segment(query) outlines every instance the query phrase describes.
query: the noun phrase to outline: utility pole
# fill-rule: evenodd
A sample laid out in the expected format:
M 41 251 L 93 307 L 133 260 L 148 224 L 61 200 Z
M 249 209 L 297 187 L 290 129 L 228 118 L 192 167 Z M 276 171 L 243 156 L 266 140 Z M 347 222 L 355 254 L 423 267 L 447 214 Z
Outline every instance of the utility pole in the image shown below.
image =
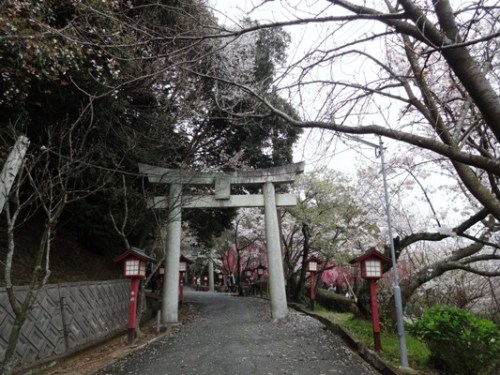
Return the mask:
M 405 334 L 403 317 L 402 298 L 399 283 L 398 271 L 393 238 L 392 231 L 391 215 L 389 201 L 387 182 L 385 167 L 384 150 L 382 138 L 383 137 L 379 136 L 379 144 L 372 143 L 351 135 L 346 135 L 346 137 L 374 148 L 376 153 L 376 157 L 380 157 L 381 161 L 381 170 L 383 178 L 384 192 L 386 213 L 388 230 L 388 234 L 391 253 L 391 257 L 393 269 L 393 290 L 395 301 L 397 324 L 400 348 L 400 359 L 401 367 L 408 368 L 408 358 Z

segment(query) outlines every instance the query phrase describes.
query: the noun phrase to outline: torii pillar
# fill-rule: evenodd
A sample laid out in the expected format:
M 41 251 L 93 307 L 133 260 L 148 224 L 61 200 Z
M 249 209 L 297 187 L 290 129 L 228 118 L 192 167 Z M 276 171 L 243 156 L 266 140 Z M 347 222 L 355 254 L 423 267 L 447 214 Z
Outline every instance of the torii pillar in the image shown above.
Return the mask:
M 209 290 L 210 292 L 214 292 L 215 291 L 214 278 L 214 265 L 212 257 L 210 256 L 208 260 L 208 278 Z
M 265 214 L 265 227 L 266 245 L 268 253 L 268 265 L 269 279 L 270 295 L 272 311 L 272 318 L 279 319 L 286 317 L 288 311 L 287 307 L 286 292 L 284 280 L 284 272 L 283 267 L 279 225 L 276 202 L 274 185 L 270 182 L 266 182 L 263 187 Z
M 180 250 L 181 244 L 181 235 L 182 231 L 181 222 L 182 218 L 181 209 L 181 201 L 182 185 L 174 183 L 170 185 L 169 196 L 169 204 L 167 230 L 167 246 L 165 260 L 165 273 L 163 281 L 163 286 L 161 318 L 162 326 L 166 323 L 178 323 L 179 276 L 179 261 L 181 254 Z
M 276 207 L 297 206 L 297 196 L 290 194 L 276 194 L 274 184 L 293 183 L 297 174 L 304 172 L 304 162 L 284 166 L 260 170 L 213 173 L 193 172 L 167 169 L 143 164 L 139 164 L 140 173 L 146 174 L 152 183 L 166 183 L 170 185 L 168 201 L 163 197 L 154 197 L 152 204 L 154 208 L 169 208 L 167 248 L 161 318 L 162 326 L 178 323 L 178 307 L 177 303 L 181 229 L 181 208 L 265 207 L 265 221 L 266 245 L 268 253 L 269 281 L 272 318 L 281 319 L 286 317 L 288 313 L 281 248 L 280 231 Z M 182 196 L 182 185 L 211 185 L 215 187 L 215 196 Z M 230 195 L 230 185 L 262 185 L 263 195 Z

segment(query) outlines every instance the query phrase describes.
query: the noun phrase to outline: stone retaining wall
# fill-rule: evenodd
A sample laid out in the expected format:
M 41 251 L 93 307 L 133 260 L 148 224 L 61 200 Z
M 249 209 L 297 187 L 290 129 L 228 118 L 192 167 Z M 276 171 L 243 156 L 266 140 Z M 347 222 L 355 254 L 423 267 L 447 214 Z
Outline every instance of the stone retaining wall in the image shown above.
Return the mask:
M 44 286 L 39 293 L 36 301 L 22 329 L 17 348 L 17 366 L 23 367 L 42 362 L 53 357 L 58 357 L 103 339 L 103 338 L 126 328 L 128 316 L 128 304 L 130 284 L 130 280 L 114 280 L 112 281 L 71 283 L 63 284 L 52 284 Z M 14 321 L 14 316 L 9 304 L 5 288 L 0 288 L 0 362 L 4 356 L 11 327 Z M 24 297 L 27 287 L 16 287 L 15 292 L 19 299 Z

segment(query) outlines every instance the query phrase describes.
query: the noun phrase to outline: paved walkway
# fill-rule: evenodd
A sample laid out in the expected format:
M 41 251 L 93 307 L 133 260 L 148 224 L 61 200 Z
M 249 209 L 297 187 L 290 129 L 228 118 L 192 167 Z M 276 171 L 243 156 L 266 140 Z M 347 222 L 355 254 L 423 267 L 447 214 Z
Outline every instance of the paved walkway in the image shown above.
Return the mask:
M 378 373 L 345 345 L 342 340 L 324 328 L 321 323 L 308 316 L 290 309 L 287 319 L 276 322 L 270 318 L 270 302 L 261 298 L 232 296 L 224 293 L 198 292 L 188 289 L 185 293 L 185 301 L 195 306 L 199 313 L 197 318 L 182 327 L 178 334 L 161 339 L 106 369 L 100 370 L 99 375 L 194 375 L 215 374 L 219 375 L 232 374 L 242 375 L 253 374 L 266 375 L 273 374 L 312 374 L 373 375 Z

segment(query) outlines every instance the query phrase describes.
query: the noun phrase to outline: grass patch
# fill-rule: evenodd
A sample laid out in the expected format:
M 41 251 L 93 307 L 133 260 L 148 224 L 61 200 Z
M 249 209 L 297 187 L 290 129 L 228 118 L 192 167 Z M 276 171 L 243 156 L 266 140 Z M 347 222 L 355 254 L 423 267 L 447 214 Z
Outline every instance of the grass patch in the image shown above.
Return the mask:
M 318 306 L 314 312 L 332 322 L 341 326 L 350 332 L 358 340 L 368 347 L 373 349 L 373 333 L 371 321 L 366 320 L 356 317 L 351 313 L 343 313 L 333 312 Z M 427 373 L 431 373 L 433 369 L 428 366 L 428 361 L 430 353 L 426 345 L 406 332 L 406 341 L 408 353 L 408 359 L 410 367 Z M 400 361 L 399 338 L 397 333 L 382 328 L 381 336 L 382 351 L 378 355 L 396 368 L 400 366 Z

